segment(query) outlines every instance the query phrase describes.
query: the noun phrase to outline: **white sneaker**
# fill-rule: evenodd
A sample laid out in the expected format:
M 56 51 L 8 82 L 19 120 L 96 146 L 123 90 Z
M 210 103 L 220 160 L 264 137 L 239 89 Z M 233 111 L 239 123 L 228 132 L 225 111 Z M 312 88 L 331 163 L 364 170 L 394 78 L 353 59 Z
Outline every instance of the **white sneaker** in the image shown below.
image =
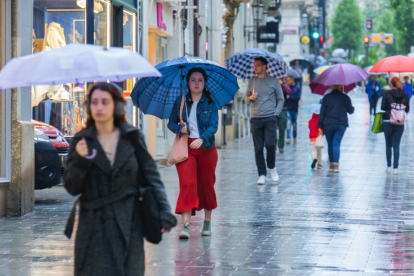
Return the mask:
M 386 171 L 384 172 L 388 173 L 392 171 L 391 167 L 387 167 Z
M 291 139 L 287 139 L 286 142 L 286 144 L 290 144 L 291 143 Z
M 263 175 L 262 174 L 259 178 L 259 180 L 257 182 L 258 185 L 265 185 L 266 183 L 266 177 Z
M 272 168 L 274 169 L 269 169 L 272 181 L 275 182 L 279 181 L 279 177 L 277 172 L 276 169 L 277 168 Z
M 394 175 L 398 175 L 399 174 L 398 169 L 394 169 L 393 173 Z

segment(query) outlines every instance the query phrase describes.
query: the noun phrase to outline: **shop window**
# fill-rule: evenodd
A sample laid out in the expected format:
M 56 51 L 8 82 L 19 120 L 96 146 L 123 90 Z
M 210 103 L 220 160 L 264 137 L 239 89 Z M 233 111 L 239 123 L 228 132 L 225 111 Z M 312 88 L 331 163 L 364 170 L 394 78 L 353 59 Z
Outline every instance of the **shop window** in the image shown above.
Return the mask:
M 86 0 L 68 0 L 56 1 L 34 0 L 33 5 L 33 39 L 32 52 L 49 51 L 57 48 L 64 47 L 68 44 L 73 43 L 86 44 Z M 57 128 L 66 136 L 72 136 L 81 129 L 83 121 L 82 104 L 86 89 L 86 83 L 66 83 L 58 85 L 40 85 L 32 87 L 32 119 L 49 124 Z M 95 8 L 98 13 L 104 12 L 107 7 L 107 1 L 95 1 Z M 102 3 L 99 7 L 98 2 Z
M 123 13 L 123 46 L 124 48 L 129 49 L 135 52 L 136 50 L 136 14 L 132 13 L 128 11 L 124 10 Z M 124 92 L 131 92 L 133 88 L 134 83 L 134 79 L 131 79 L 124 82 Z
M 101 45 L 109 47 L 110 45 L 110 16 L 109 12 L 110 8 L 110 4 L 108 1 L 100 0 L 94 0 L 94 41 L 95 45 Z

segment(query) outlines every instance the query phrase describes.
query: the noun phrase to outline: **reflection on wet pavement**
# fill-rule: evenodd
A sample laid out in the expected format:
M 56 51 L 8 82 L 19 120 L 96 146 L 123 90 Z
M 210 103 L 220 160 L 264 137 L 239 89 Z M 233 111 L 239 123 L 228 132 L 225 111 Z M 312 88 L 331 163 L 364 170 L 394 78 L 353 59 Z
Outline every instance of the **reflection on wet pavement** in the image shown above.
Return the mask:
M 401 145 L 400 176 L 385 175 L 385 147 L 383 134 L 371 134 L 366 96 L 360 91 L 352 93 L 352 99 L 357 111 L 350 118 L 350 126 L 343 139 L 339 174 L 328 173 L 327 151 L 323 151 L 324 169 L 317 171 L 310 170 L 311 161 L 307 125 L 311 115 L 301 110 L 298 121 L 298 145 L 286 145 L 284 154 L 277 154 L 277 166 L 280 177 L 279 183 L 267 182 L 266 186 L 256 186 L 257 177 L 251 138 L 227 142 L 229 145 L 219 151 L 219 161 L 216 186 L 219 208 L 213 212 L 213 237 L 200 237 L 203 220 L 202 211 L 193 219 L 190 241 L 181 241 L 177 238 L 180 227 L 167 234 L 160 245 L 146 244 L 146 275 L 331 275 L 401 275 L 414 274 L 414 176 L 412 170 L 412 145 L 414 132 L 410 126 L 414 119 L 410 115 Z M 66 240 L 63 231 L 74 198 L 68 195 L 62 186 L 36 192 L 36 211 L 21 218 L 0 218 L 0 275 L 73 275 L 73 241 Z M 175 167 L 160 169 L 173 209 L 178 195 L 178 179 Z M 305 90 L 301 106 L 317 102 L 319 97 L 310 94 L 309 90 Z

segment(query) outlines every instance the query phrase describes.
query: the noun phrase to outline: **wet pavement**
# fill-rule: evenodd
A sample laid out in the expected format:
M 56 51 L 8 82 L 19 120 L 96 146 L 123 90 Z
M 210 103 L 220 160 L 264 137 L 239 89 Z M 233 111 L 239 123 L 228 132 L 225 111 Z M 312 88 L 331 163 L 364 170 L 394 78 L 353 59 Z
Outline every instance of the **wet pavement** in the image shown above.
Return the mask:
M 370 133 L 370 122 L 366 97 L 360 90 L 350 94 L 357 113 L 349 117 L 350 125 L 343 139 L 339 174 L 330 173 L 328 169 L 327 152 L 323 151 L 323 169 L 311 171 L 307 123 L 312 114 L 300 110 L 298 122 L 298 144 L 285 146 L 285 153 L 277 154 L 277 168 L 280 175 L 280 182 L 272 183 L 269 178 L 266 186 L 256 186 L 257 175 L 251 138 L 229 141 L 227 146 L 219 150 L 216 189 L 219 207 L 213 213 L 213 233 L 211 237 L 200 237 L 203 220 L 202 211 L 194 217 L 189 241 L 182 241 L 177 238 L 180 227 L 167 234 L 160 245 L 146 244 L 146 275 L 326 275 L 414 275 L 414 205 L 413 142 L 414 128 L 410 127 L 414 119 L 410 114 L 401 145 L 400 174 L 396 176 L 385 173 L 385 144 L 383 134 Z M 21 218 L 0 218 L 0 276 L 11 275 L 73 275 L 73 241 L 69 241 L 62 233 L 74 198 L 68 195 L 60 186 L 36 192 L 36 211 Z M 174 166 L 160 169 L 170 202 L 174 209 L 178 193 L 178 177 Z M 301 106 L 317 102 L 319 98 L 306 90 Z

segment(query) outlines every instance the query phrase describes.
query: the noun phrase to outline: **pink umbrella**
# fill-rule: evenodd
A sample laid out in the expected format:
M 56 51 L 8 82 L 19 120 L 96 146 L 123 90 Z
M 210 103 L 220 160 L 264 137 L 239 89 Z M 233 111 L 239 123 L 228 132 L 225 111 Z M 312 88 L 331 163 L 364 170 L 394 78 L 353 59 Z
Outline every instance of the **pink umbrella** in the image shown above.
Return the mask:
M 325 86 L 338 85 L 344 85 L 344 86 L 356 83 L 357 82 L 364 81 L 370 76 L 365 70 L 358 66 L 351 64 L 337 64 L 332 66 L 331 66 L 324 71 L 320 76 L 316 78 L 313 82 L 321 84 Z
M 316 84 L 314 79 L 309 85 L 313 94 L 324 95 L 325 95 L 326 91 L 331 87 L 329 86 L 325 86 L 321 84 L 317 83 Z M 355 83 L 352 84 L 344 86 L 344 91 L 347 93 L 351 91 L 356 87 Z

